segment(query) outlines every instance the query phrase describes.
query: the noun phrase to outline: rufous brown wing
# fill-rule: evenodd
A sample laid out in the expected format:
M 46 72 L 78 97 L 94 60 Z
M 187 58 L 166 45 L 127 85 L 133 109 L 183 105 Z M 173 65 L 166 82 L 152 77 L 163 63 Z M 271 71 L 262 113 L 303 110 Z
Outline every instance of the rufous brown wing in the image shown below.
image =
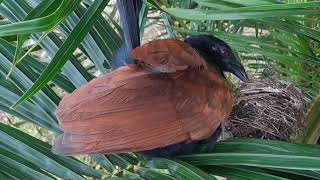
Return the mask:
M 138 64 L 142 64 L 146 68 L 148 68 L 154 72 L 172 73 L 183 70 L 188 69 L 206 69 L 207 65 L 204 59 L 190 46 L 185 42 L 173 39 L 168 39 L 166 40 L 156 40 L 151 43 L 148 43 L 139 47 L 135 48 L 130 54 L 132 58 L 138 60 Z
M 145 151 L 178 143 L 204 139 L 210 136 L 228 117 L 232 108 L 233 98 L 227 83 L 220 73 L 213 67 L 208 66 L 203 58 L 186 43 L 178 40 L 158 40 L 136 48 L 130 55 L 138 61 L 137 65 L 124 66 L 109 74 L 98 77 L 82 87 L 76 90 L 71 94 L 65 96 L 60 103 L 57 112 L 57 116 L 64 133 L 55 140 L 53 151 L 58 154 L 67 155 L 101 153 L 106 154 Z

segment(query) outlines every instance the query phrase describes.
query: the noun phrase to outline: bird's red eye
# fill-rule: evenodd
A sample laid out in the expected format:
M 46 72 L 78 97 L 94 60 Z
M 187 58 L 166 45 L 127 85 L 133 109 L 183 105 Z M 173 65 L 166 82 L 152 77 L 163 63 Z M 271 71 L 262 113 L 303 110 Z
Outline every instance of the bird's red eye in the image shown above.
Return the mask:
M 228 49 L 224 49 L 222 50 L 222 54 L 224 57 L 228 57 L 230 55 L 230 51 Z

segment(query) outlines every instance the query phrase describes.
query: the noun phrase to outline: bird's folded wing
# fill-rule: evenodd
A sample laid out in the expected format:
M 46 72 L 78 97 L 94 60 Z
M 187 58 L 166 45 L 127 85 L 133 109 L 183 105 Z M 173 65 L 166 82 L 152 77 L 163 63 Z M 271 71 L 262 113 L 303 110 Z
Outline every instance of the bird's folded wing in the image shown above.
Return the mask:
M 131 51 L 130 56 L 138 61 L 138 64 L 142 64 L 145 67 L 149 69 L 153 72 L 157 72 L 170 73 L 179 71 L 184 70 L 189 68 L 202 69 L 206 69 L 207 67 L 205 61 L 191 46 L 184 42 L 179 40 L 173 39 L 167 39 L 163 40 L 158 40 L 147 43 L 142 46 L 138 47 Z
M 59 106 L 57 113 L 61 127 L 65 133 L 55 140 L 53 151 L 59 154 L 69 155 L 74 154 L 107 153 L 117 153 L 143 151 L 161 147 L 186 141 L 203 139 L 211 135 L 225 117 L 212 117 L 212 113 L 224 109 L 214 109 L 219 106 L 211 106 L 208 97 L 209 87 L 204 83 L 200 83 L 190 81 L 189 76 L 193 77 L 192 73 L 186 73 L 177 79 L 167 78 L 159 78 L 157 74 L 150 73 L 137 68 L 122 67 L 107 75 L 98 78 L 77 90 L 73 93 L 64 97 Z

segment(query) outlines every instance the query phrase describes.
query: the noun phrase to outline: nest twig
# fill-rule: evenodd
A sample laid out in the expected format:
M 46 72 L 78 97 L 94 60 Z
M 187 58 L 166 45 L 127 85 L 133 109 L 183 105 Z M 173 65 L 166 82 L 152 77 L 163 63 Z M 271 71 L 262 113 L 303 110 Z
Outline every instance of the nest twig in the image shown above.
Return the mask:
M 297 138 L 303 131 L 303 125 L 302 120 L 306 106 L 306 102 L 304 96 L 299 89 L 286 83 L 286 82 L 274 80 L 262 80 L 258 81 L 243 83 L 236 90 L 237 93 L 233 111 L 228 121 L 225 126 L 226 133 L 232 137 L 247 137 L 262 138 L 276 140 L 291 141 Z

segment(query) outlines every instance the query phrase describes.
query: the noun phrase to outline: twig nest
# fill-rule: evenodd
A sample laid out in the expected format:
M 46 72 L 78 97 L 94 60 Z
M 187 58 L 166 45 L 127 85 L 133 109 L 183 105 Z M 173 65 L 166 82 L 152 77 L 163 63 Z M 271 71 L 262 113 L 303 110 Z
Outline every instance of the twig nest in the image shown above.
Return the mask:
M 236 97 L 233 111 L 228 121 L 225 126 L 225 135 L 233 137 L 246 137 L 270 139 L 274 140 L 291 141 L 297 138 L 302 133 L 304 128 L 302 120 L 306 106 L 306 101 L 304 96 L 299 89 L 283 81 L 275 80 L 261 80 L 240 84 L 236 91 Z

